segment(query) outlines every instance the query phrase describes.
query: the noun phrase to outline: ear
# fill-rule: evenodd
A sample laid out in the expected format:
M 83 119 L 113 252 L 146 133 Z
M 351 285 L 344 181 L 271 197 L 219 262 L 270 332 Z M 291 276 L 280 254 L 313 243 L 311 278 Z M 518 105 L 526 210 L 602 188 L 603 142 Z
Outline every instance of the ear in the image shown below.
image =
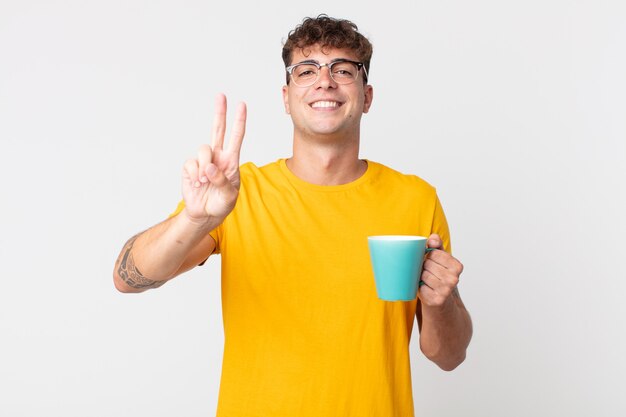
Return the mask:
M 285 85 L 282 87 L 282 91 L 283 101 L 284 105 L 286 114 L 290 114 L 289 103 L 288 91 L 288 87 L 289 86 Z
M 364 88 L 364 100 L 363 113 L 368 113 L 369 110 L 371 106 L 373 98 L 373 87 L 370 85 L 366 85 Z

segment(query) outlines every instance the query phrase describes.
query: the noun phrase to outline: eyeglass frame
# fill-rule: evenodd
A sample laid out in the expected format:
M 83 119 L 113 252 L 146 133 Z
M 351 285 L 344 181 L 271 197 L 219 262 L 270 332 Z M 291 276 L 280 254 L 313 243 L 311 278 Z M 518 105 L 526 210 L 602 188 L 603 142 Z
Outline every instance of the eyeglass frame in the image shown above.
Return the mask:
M 306 88 L 316 83 L 320 77 L 322 67 L 328 67 L 331 79 L 341 85 L 348 85 L 357 81 L 360 70 L 363 69 L 364 74 L 363 78 L 365 83 L 367 82 L 368 74 L 364 63 L 344 58 L 338 58 L 327 63 L 321 64 L 316 60 L 305 60 L 289 66 L 285 68 L 288 74 L 288 80 L 293 80 L 293 70 L 298 66 L 306 64 L 316 66 L 318 70 L 316 78 L 309 86 L 300 86 L 294 81 L 295 86 Z M 346 84 L 336 81 L 332 74 L 332 66 L 338 63 L 350 63 L 356 65 L 357 69 L 357 77 L 351 82 Z

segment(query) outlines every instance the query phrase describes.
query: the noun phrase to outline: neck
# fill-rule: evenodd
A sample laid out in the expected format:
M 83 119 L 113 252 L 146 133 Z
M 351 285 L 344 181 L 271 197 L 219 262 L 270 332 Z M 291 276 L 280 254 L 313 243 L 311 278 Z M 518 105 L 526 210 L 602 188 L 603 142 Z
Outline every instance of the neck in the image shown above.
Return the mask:
M 340 185 L 354 181 L 363 175 L 367 169 L 367 163 L 358 158 L 359 148 L 358 136 L 351 140 L 337 141 L 333 140 L 325 141 L 311 141 L 295 137 L 293 148 L 293 156 L 286 161 L 287 166 L 294 175 L 307 182 L 318 185 Z

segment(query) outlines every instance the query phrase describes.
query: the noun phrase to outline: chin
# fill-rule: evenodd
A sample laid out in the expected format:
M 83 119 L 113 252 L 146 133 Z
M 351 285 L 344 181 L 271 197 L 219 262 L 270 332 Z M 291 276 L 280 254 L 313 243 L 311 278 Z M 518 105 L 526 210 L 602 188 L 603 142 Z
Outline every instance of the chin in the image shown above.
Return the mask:
M 341 130 L 337 129 L 329 128 L 327 129 L 319 129 L 311 130 L 310 133 L 312 136 L 329 137 L 333 137 L 339 135 L 341 135 Z
M 312 134 L 323 135 L 336 135 L 341 133 L 347 131 L 346 126 L 340 125 L 335 124 L 337 123 L 329 124 L 325 124 L 321 123 L 311 127 L 310 131 Z

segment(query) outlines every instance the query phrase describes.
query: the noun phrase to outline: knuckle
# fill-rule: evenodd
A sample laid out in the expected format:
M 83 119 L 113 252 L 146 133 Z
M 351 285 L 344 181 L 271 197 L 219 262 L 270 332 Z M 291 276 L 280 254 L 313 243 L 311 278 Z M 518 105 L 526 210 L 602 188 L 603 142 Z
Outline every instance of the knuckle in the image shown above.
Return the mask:
M 183 169 L 189 173 L 193 173 L 193 172 L 197 171 L 197 161 L 192 159 L 188 159 L 184 164 Z
M 458 275 L 455 275 L 451 280 L 451 286 L 452 288 L 456 287 L 459 283 L 459 279 Z
M 464 271 L 464 265 L 459 261 L 457 261 L 457 265 L 456 269 L 459 275 Z
M 447 288 L 453 288 L 458 284 L 459 280 L 459 278 L 457 274 L 453 273 L 447 273 L 445 279 L 445 283 Z

